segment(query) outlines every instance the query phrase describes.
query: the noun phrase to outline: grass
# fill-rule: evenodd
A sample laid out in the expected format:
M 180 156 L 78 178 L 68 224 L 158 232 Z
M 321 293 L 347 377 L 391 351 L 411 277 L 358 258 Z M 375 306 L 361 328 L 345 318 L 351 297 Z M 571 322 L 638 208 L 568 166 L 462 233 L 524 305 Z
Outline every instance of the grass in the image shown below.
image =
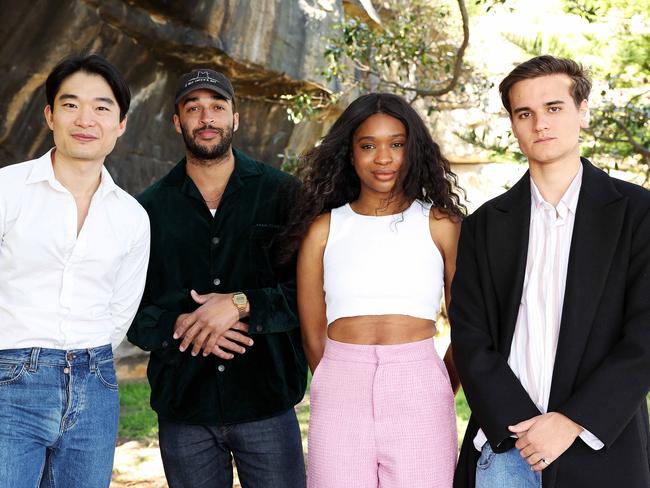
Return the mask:
M 131 440 L 137 440 L 142 442 L 149 443 L 157 439 L 158 435 L 158 431 L 157 416 L 149 406 L 150 387 L 146 381 L 136 381 L 134 382 L 123 382 L 120 386 L 120 408 L 121 412 L 119 421 L 118 440 L 118 444 Z
M 119 424 L 119 444 L 131 440 L 137 440 L 142 442 L 149 443 L 157 439 L 158 429 L 156 416 L 149 406 L 150 387 L 146 382 L 125 382 L 120 385 L 120 398 L 121 412 Z M 458 431 L 460 441 L 466 428 L 470 415 L 470 411 L 462 389 L 455 398 Z M 306 441 L 307 427 L 309 416 L 309 404 L 306 400 L 297 405 L 296 410 L 304 442 Z M 650 415 L 650 392 L 647 396 L 648 411 Z M 312 381 L 310 375 L 308 381 Z

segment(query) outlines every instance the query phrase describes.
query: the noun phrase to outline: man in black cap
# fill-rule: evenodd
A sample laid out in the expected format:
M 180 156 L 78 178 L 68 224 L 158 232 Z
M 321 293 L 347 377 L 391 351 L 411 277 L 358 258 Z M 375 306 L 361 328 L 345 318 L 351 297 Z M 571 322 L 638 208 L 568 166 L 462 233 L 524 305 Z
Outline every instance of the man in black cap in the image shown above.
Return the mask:
M 301 346 L 296 309 L 294 264 L 279 265 L 275 263 L 276 236 L 283 228 L 297 182 L 293 177 L 251 159 L 231 146 L 232 137 L 239 124 L 233 87 L 225 75 L 209 69 L 198 69 L 181 76 L 176 94 L 173 124 L 185 142 L 186 156 L 166 176 L 143 192 L 138 199 L 150 215 L 152 238 L 150 263 L 143 301 L 127 336 L 131 342 L 151 352 L 148 375 L 152 390 L 151 403 L 158 415 L 160 447 L 169 487 L 232 487 L 232 461 L 234 457 L 242 487 L 284 488 L 305 487 L 301 438 L 293 406 L 302 399 L 306 384 L 306 365 Z

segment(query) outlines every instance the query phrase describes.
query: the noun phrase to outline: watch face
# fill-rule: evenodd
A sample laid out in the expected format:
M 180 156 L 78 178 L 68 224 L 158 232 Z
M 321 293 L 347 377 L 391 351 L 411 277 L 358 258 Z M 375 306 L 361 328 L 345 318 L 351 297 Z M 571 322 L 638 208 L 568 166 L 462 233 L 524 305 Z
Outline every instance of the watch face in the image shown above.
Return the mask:
M 233 301 L 236 305 L 240 306 L 244 306 L 247 302 L 247 297 L 243 294 L 239 293 L 233 295 Z

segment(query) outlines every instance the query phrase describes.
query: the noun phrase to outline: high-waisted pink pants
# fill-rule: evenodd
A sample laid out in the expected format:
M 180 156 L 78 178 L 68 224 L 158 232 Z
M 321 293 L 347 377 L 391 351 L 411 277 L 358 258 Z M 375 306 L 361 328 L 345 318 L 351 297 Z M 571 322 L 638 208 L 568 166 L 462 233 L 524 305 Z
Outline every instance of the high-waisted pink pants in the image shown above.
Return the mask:
M 311 413 L 308 444 L 308 488 L 451 488 L 457 455 L 457 435 L 453 395 L 445 366 L 436 351 L 432 339 L 411 343 L 392 345 L 360 345 L 337 342 L 328 339 L 323 357 L 316 370 L 311 385 Z

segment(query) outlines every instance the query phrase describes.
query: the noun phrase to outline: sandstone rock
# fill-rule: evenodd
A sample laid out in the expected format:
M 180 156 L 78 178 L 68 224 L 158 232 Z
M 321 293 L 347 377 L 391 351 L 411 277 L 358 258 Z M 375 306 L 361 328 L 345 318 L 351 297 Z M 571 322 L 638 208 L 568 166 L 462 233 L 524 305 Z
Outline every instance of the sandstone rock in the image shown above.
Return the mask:
M 235 137 L 235 144 L 256 157 L 276 166 L 295 128 L 287 118 L 279 96 L 300 91 L 325 91 L 319 72 L 323 64 L 322 43 L 342 14 L 342 0 L 189 0 L 182 2 L 142 0 L 73 0 L 22 2 L 0 0 L 0 9 L 4 13 L 0 21 L 0 69 L 4 75 L 0 90 L 0 166 L 36 157 L 54 144 L 41 114 L 45 104 L 43 85 L 47 75 L 60 59 L 72 53 L 99 52 L 113 62 L 124 74 L 132 90 L 132 103 L 126 132 L 107 161 L 107 165 L 118 183 L 133 194 L 138 192 L 165 173 L 184 153 L 182 143 L 171 124 L 173 94 L 177 76 L 197 66 L 211 66 L 231 76 L 237 95 L 242 125 Z

